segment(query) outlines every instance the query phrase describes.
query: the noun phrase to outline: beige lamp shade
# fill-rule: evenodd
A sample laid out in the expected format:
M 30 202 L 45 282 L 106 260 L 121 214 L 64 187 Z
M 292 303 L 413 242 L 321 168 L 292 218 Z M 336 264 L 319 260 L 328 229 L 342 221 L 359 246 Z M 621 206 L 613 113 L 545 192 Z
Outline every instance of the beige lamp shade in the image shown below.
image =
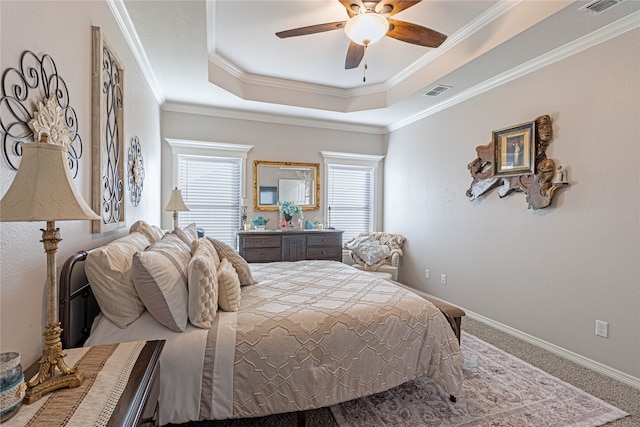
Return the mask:
M 169 202 L 168 203 L 164 210 L 167 211 L 189 211 L 184 202 L 182 197 L 181 190 L 176 187 L 172 190 Z
M 67 162 L 67 148 L 63 145 L 48 143 L 45 136 L 42 142 L 23 143 L 23 153 L 20 165 L 11 186 L 0 202 L 0 221 L 48 221 L 71 220 L 98 220 L 102 219 L 86 203 L 75 187 Z

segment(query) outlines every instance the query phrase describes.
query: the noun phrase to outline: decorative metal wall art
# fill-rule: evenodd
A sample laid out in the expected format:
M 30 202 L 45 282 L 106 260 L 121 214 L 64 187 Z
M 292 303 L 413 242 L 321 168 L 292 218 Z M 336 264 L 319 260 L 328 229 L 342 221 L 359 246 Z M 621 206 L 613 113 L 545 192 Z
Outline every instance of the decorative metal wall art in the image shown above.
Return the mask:
M 131 139 L 131 144 L 128 151 L 128 161 L 127 165 L 128 179 L 128 185 L 130 193 L 130 199 L 133 205 L 137 207 L 140 201 L 143 188 L 143 182 L 145 177 L 145 173 L 143 159 L 140 142 L 137 136 Z
M 93 221 L 93 233 L 101 233 L 120 228 L 125 227 L 125 204 L 123 198 L 125 174 L 123 139 L 123 80 L 124 72 L 121 63 L 104 41 L 100 27 L 92 27 L 93 46 L 92 69 L 93 78 L 92 85 L 92 141 L 94 166 L 93 171 L 93 192 L 92 197 L 93 209 L 102 216 L 102 220 Z
M 552 124 L 549 114 L 538 117 L 532 122 L 493 132 L 493 140 L 489 144 L 476 147 L 477 158 L 467 165 L 473 180 L 472 184 L 466 193 L 469 200 L 473 201 L 483 194 L 494 188 L 499 187 L 498 193 L 501 198 L 513 192 L 523 192 L 527 194 L 528 207 L 535 210 L 548 207 L 551 203 L 555 192 L 560 188 L 568 185 L 565 169 L 560 166 L 556 169 L 554 161 L 546 157 L 546 149 L 552 139 Z M 529 164 L 528 153 L 536 158 Z M 531 163 L 534 168 L 532 174 Z
M 45 53 L 40 57 L 30 51 L 25 51 L 21 56 L 19 68 L 10 68 L 4 72 L 2 79 L 2 96 L 0 100 L 0 126 L 2 153 L 5 160 L 11 168 L 17 170 L 22 154 L 22 143 L 39 140 L 29 123 L 33 121 L 38 104 L 49 105 L 50 100 L 54 99 L 57 107 L 50 107 L 59 109 L 62 127 L 57 126 L 60 132 L 64 132 L 65 127 L 68 131 L 68 156 L 69 166 L 73 177 L 77 177 L 79 162 L 83 152 L 82 140 L 78 132 L 78 124 L 77 115 L 70 103 L 68 88 L 64 80 L 58 73 L 57 67 L 52 57 Z M 50 140 L 55 137 L 49 133 Z

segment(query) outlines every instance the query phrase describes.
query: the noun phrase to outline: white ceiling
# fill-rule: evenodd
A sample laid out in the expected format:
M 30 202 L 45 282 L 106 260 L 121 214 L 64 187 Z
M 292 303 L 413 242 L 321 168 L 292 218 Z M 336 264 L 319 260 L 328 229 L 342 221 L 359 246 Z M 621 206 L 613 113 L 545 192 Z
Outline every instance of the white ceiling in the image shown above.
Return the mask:
M 363 84 L 363 67 L 345 71 L 344 62 L 349 41 L 342 30 L 282 39 L 275 36 L 275 32 L 309 25 L 346 20 L 348 15 L 338 0 L 169 1 L 111 0 L 109 4 L 127 36 L 159 102 L 168 110 L 207 112 L 230 117 L 249 117 L 260 120 L 287 121 L 323 126 L 344 127 L 376 133 L 392 130 L 459 100 L 464 99 L 640 25 L 640 0 L 626 0 L 595 16 L 581 10 L 589 1 L 530 0 L 520 1 L 457 0 L 439 1 L 426 0 L 397 14 L 392 18 L 426 26 L 449 36 L 438 49 L 416 46 L 386 37 L 368 48 L 366 80 Z M 437 97 L 425 96 L 425 92 L 440 84 L 452 87 Z

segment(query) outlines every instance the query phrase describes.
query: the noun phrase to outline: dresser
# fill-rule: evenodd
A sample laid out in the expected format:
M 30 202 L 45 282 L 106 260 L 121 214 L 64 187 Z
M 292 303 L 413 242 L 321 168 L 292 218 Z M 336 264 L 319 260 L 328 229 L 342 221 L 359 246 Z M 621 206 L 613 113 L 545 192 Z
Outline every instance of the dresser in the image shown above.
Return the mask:
M 246 261 L 251 263 L 308 260 L 327 260 L 342 261 L 342 237 L 343 231 L 335 230 L 289 230 L 285 231 L 238 231 L 238 245 L 239 253 Z

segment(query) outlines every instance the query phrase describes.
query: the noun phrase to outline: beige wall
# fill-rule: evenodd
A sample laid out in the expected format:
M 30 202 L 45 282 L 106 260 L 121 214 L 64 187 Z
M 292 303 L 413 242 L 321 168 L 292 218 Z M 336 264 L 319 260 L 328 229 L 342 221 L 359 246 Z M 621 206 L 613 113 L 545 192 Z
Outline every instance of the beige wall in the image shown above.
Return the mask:
M 0 4 L 0 71 L 19 66 L 20 55 L 28 49 L 40 56 L 45 53 L 53 57 L 59 73 L 67 83 L 71 104 L 77 112 L 84 151 L 75 183 L 83 197 L 90 203 L 91 196 L 91 25 L 101 26 L 105 38 L 124 64 L 125 72 L 125 110 L 124 125 L 125 155 L 132 137 L 139 136 L 142 147 L 146 176 L 140 205 L 134 208 L 129 201 L 126 191 L 127 227 L 139 218 L 159 224 L 160 186 L 160 161 L 159 108 L 105 2 L 92 1 L 48 2 L 20 1 L 15 2 L 2 0 Z M 0 223 L 0 351 L 20 351 L 25 366 L 35 361 L 40 355 L 43 339 L 41 335 L 46 322 L 45 305 L 45 288 L 46 260 L 39 230 L 45 223 Z M 91 235 L 91 223 L 80 221 L 57 222 L 63 239 L 57 257 L 59 268 L 67 257 L 76 251 L 100 245 L 126 232 L 129 228 L 103 235 Z M 2 158 L 0 162 L 0 194 L 4 195 L 16 174 Z
M 401 273 L 402 281 L 464 307 L 468 310 L 640 379 L 640 49 L 640 30 L 636 29 L 392 133 L 389 137 L 385 171 L 385 230 L 404 234 L 408 238 Z M 546 155 L 567 168 L 571 186 L 558 191 L 551 207 L 539 211 L 528 210 L 524 194 L 513 194 L 501 200 L 495 190 L 471 203 L 464 195 L 472 181 L 466 165 L 475 158 L 475 147 L 491 141 L 491 131 L 528 121 L 542 114 L 552 115 L 554 136 Z M 609 322 L 609 339 L 594 336 L 596 318 Z M 440 285 L 441 273 L 447 274 L 447 286 Z M 430 269 L 431 279 L 424 279 L 424 269 Z
M 173 184 L 171 171 L 173 163 L 171 148 L 164 138 L 169 138 L 239 144 L 253 145 L 247 156 L 246 185 L 246 196 L 245 203 L 248 207 L 248 218 L 261 215 L 272 220 L 269 224 L 277 224 L 277 212 L 269 211 L 254 212 L 252 187 L 253 183 L 253 160 L 305 162 L 320 163 L 321 169 L 320 181 L 324 183 L 323 159 L 320 150 L 380 155 L 384 152 L 384 135 L 377 134 L 326 129 L 322 128 L 225 118 L 203 115 L 162 111 L 162 167 L 164 172 L 162 181 L 163 193 L 163 203 L 166 204 Z M 322 208 L 318 211 L 305 211 L 304 216 L 311 221 L 322 220 L 323 216 L 325 190 L 321 185 L 320 194 Z M 171 213 L 163 213 L 162 223 L 165 228 L 170 228 L 172 223 Z M 379 169 L 379 188 L 382 189 L 383 160 Z M 382 226 L 382 214 L 378 212 L 378 228 Z

